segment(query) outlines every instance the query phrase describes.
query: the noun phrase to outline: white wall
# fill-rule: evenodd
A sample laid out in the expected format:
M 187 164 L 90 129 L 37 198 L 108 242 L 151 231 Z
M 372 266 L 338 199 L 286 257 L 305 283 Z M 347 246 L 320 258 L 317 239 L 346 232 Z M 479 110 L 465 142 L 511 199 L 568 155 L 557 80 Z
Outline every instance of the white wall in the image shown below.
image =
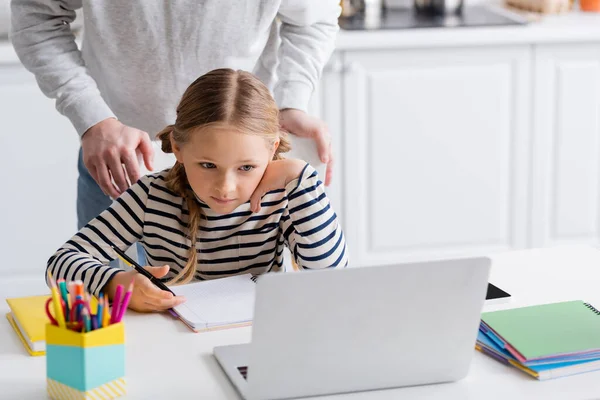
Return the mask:
M 2 174 L 2 184 L 0 188 L 0 247 L 2 258 L 0 265 L 0 277 L 8 273 L 39 273 L 42 280 L 46 261 L 60 245 L 75 232 L 76 226 L 75 198 L 76 194 L 76 165 L 79 142 L 76 133 L 67 119 L 58 114 L 54 107 L 54 103 L 42 94 L 31 74 L 18 64 L 0 61 L 0 118 L 2 131 L 0 135 L 0 170 Z

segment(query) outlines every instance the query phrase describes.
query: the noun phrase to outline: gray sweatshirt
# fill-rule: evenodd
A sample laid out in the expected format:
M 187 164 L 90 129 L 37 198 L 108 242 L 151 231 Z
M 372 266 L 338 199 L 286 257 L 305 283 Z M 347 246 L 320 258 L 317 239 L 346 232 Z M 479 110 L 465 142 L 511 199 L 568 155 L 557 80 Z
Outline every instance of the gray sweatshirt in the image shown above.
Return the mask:
M 49 97 L 56 99 L 57 110 L 70 119 L 80 136 L 94 124 L 113 116 L 125 124 L 146 131 L 152 137 L 168 124 L 174 123 L 176 106 L 188 85 L 201 75 L 215 68 L 227 67 L 252 71 L 270 88 L 280 109 L 291 108 L 305 110 L 324 65 L 332 53 L 338 28 L 339 0 L 95 0 L 12 0 L 12 42 L 20 59 L 27 69 L 34 73 L 41 90 Z M 75 18 L 75 10 L 83 8 L 84 28 L 85 32 L 80 52 L 69 25 Z

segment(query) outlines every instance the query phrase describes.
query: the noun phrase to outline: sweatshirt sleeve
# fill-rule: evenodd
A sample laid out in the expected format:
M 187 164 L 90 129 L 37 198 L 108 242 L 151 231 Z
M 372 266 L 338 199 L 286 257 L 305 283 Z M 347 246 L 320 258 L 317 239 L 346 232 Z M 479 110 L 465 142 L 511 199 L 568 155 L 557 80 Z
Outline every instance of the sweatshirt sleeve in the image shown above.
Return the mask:
M 65 279 L 66 281 L 81 280 L 89 292 L 98 296 L 108 281 L 120 270 L 107 264 L 118 256 L 110 247 L 114 246 L 124 251 L 134 243 L 142 239 L 142 235 L 145 218 L 145 212 L 151 177 L 144 176 L 113 202 L 111 206 L 90 222 L 62 246 L 48 261 L 47 268 L 55 279 Z
M 283 0 L 279 11 L 281 44 L 278 51 L 278 65 L 277 72 L 278 80 L 274 88 L 274 97 L 280 109 L 291 108 L 307 111 L 308 104 L 315 87 L 319 80 L 324 66 L 330 57 L 334 49 L 336 36 L 339 29 L 338 20 L 341 10 L 338 0 Z
M 56 107 L 59 112 L 69 118 L 79 135 L 83 135 L 90 127 L 101 121 L 115 116 L 102 97 L 95 81 L 87 72 L 84 61 L 75 41 L 70 25 L 76 18 L 75 10 L 82 7 L 82 0 L 11 0 L 11 41 L 20 60 L 27 69 L 34 74 L 40 88 L 45 95 L 56 100 Z
M 284 211 L 280 222 L 286 244 L 291 251 L 298 266 L 304 269 L 315 269 L 333 267 L 345 267 L 348 262 L 345 239 L 336 215 L 324 190 L 324 185 L 318 178 L 317 171 L 307 163 L 299 178 L 289 183 L 286 187 L 288 199 L 288 206 Z

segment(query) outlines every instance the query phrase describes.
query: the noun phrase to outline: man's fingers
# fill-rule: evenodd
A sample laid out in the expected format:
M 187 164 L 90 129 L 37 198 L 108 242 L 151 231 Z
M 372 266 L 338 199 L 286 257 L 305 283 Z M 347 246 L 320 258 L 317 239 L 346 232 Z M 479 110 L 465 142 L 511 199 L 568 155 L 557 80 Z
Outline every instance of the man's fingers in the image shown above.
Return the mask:
M 141 136 L 139 144 L 137 150 L 139 150 L 143 157 L 146 168 L 150 171 L 154 170 L 153 169 L 154 151 L 149 135 L 145 132 L 141 132 Z
M 95 165 L 86 166 L 86 168 L 87 169 L 90 175 L 94 180 L 94 181 L 98 182 L 99 181 L 99 177 L 97 172 L 96 169 Z
M 128 186 L 122 164 L 120 155 L 110 154 L 107 160 L 107 165 L 110 170 L 113 179 L 120 193 L 119 194 L 127 190 Z
M 328 186 L 331 184 L 332 177 L 333 173 L 334 159 L 332 150 L 330 144 L 329 161 L 327 164 L 325 181 L 325 185 Z
M 329 163 L 330 144 L 330 140 L 327 131 L 324 127 L 320 127 L 320 128 L 316 130 L 314 135 L 314 139 L 317 143 L 317 148 L 321 162 L 325 163 Z
M 127 177 L 129 178 L 129 183 L 132 184 L 136 182 L 140 177 L 140 170 L 135 152 L 133 151 L 129 151 L 122 156 L 121 160 L 124 165 Z
M 97 176 L 97 181 L 100 187 L 105 194 L 115 199 L 119 197 L 119 193 L 114 186 L 111 181 L 109 172 L 105 164 L 101 163 L 103 164 L 96 165 L 94 169 L 95 169 Z

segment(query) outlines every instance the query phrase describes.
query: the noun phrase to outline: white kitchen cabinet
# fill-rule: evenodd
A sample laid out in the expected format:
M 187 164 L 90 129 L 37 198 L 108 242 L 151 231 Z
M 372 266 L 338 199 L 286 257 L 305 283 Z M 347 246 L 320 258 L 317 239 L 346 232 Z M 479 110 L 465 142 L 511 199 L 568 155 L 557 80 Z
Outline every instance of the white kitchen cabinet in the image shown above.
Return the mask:
M 43 96 L 32 75 L 17 63 L 0 63 L 0 111 L 2 132 L 0 136 L 0 169 L 2 173 L 2 184 L 0 190 L 0 247 L 2 255 L 0 266 L 0 277 L 9 274 L 37 274 L 43 279 L 46 261 L 76 230 L 76 211 L 75 204 L 76 192 L 78 137 L 68 120 L 55 110 L 53 101 Z
M 534 113 L 535 117 L 532 161 L 533 175 L 531 241 L 533 246 L 545 246 L 573 242 L 598 244 L 600 239 L 600 43 L 586 44 L 544 45 L 535 47 L 535 63 L 534 78 L 535 82 Z
M 344 226 L 353 265 L 374 264 L 480 254 L 526 247 L 528 192 L 528 173 L 530 85 L 530 54 L 527 46 L 496 48 L 464 48 L 425 50 L 406 50 L 348 51 L 343 54 L 343 180 Z
M 326 189 L 327 194 L 330 199 L 332 205 L 340 220 L 343 221 L 344 208 L 343 193 L 342 189 L 345 175 L 344 166 L 344 157 L 343 142 L 345 134 L 343 130 L 342 111 L 343 104 L 342 91 L 342 66 L 341 55 L 335 52 L 323 70 L 322 79 L 320 83 L 312 97 L 308 112 L 313 115 L 325 120 L 332 142 L 333 160 L 333 177 L 331 183 Z M 321 179 L 326 179 L 323 175 Z

